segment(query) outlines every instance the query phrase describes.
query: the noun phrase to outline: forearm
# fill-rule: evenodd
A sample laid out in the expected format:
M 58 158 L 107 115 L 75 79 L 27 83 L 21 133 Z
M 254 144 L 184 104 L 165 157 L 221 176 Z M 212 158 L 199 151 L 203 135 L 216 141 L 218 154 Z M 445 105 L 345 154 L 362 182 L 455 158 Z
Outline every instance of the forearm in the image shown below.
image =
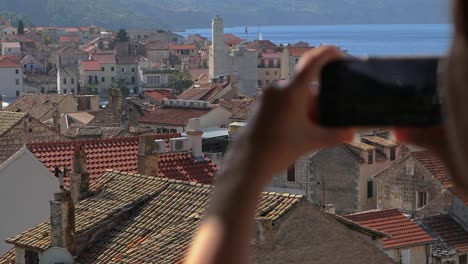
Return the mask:
M 231 149 L 226 157 L 225 166 L 218 176 L 214 193 L 208 211 L 206 218 L 199 230 L 193 243 L 187 259 L 185 263 L 248 263 L 250 255 L 250 243 L 253 233 L 254 220 L 258 199 L 264 187 L 264 181 L 267 177 L 268 171 L 264 169 L 262 164 L 259 164 L 259 159 L 255 160 L 254 153 L 249 153 L 249 146 L 236 145 Z

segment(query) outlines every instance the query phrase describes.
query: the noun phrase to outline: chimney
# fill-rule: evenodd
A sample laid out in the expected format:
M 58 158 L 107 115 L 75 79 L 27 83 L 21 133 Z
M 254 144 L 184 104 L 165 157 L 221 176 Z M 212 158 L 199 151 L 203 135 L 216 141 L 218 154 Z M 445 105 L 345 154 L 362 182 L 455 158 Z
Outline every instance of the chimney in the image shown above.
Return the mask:
M 3 109 L 3 99 L 1 95 L 0 96 L 0 111 L 4 110 Z
M 157 176 L 158 174 L 158 158 L 159 160 L 156 144 L 154 137 L 150 135 L 141 136 L 139 141 L 138 150 L 137 163 L 138 173 L 146 175 Z
M 115 115 L 120 116 L 120 112 L 122 111 L 123 101 L 122 95 L 120 90 L 119 89 L 111 88 L 109 90 L 109 102 Z
M 85 151 L 83 145 L 77 144 L 75 147 L 74 154 L 72 158 L 72 171 L 69 176 L 70 184 L 70 190 L 72 199 L 75 204 L 79 201 L 86 197 L 90 195 L 89 188 L 89 174 L 87 170 L 87 160 Z
M 201 131 L 200 120 L 197 118 L 193 118 L 188 121 L 187 130 L 186 134 L 187 133 L 192 150 L 192 154 L 194 158 L 198 158 L 203 156 L 202 151 L 202 136 L 203 132 Z
M 59 247 L 64 248 L 70 252 L 74 256 L 76 256 L 75 220 L 75 211 L 74 204 L 69 191 L 65 190 L 63 183 L 63 179 L 67 169 L 63 168 L 62 172 L 56 165 L 55 170 L 55 175 L 59 177 L 60 187 L 54 194 L 54 200 L 50 201 L 51 213 L 50 217 L 51 231 L 51 247 Z
M 58 109 L 58 105 L 55 103 L 53 104 L 54 108 L 54 111 L 52 115 L 53 117 L 53 125 L 55 129 L 58 133 L 61 133 L 60 118 L 60 114 Z
M 126 111 L 125 110 L 121 112 L 120 119 L 120 128 L 126 129 L 129 130 L 130 125 L 128 116 Z

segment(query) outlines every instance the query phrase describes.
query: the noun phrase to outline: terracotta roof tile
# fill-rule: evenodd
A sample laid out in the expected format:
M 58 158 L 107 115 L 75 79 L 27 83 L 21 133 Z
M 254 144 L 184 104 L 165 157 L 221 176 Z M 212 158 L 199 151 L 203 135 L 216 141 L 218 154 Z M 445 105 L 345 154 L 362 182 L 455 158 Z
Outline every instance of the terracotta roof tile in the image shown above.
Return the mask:
M 80 62 L 80 66 L 83 70 L 84 71 L 100 71 L 101 69 L 100 65 L 98 61 L 88 60 L 84 61 L 82 61 Z
M 143 117 L 139 119 L 139 122 L 146 123 L 167 124 L 184 126 L 188 124 L 188 120 L 192 118 L 199 118 L 204 115 L 211 111 L 211 109 L 198 109 L 180 108 L 162 107 L 158 107 L 153 111 L 146 113 Z
M 348 145 L 359 149 L 365 151 L 374 150 L 375 148 L 374 146 L 357 141 L 353 141 L 355 142 L 347 143 L 347 145 Z
M 396 209 L 388 209 L 390 210 L 375 211 L 371 211 L 347 215 L 343 216 L 346 218 L 361 225 L 369 227 L 388 234 L 392 237 L 383 239 L 384 249 L 387 249 L 401 247 L 405 247 L 413 245 L 430 243 L 434 240 L 425 231 Z
M 15 248 L 12 248 L 2 256 L 0 258 L 0 264 L 15 264 Z
M 411 152 L 411 155 L 428 170 L 440 181 L 445 188 L 453 186 L 453 182 L 449 177 L 445 165 L 442 160 L 441 160 L 433 153 L 424 149 L 423 151 L 417 151 Z
M 301 57 L 303 54 L 312 49 L 314 48 L 312 47 L 287 47 L 287 49 L 289 52 L 289 56 L 297 57 Z
M 81 237 L 86 239 L 86 235 L 102 228 L 102 222 L 115 220 L 115 224 L 111 225 L 96 241 L 87 247 L 78 257 L 78 263 L 104 263 L 115 262 L 138 263 L 180 263 L 184 256 L 194 234 L 202 220 L 212 191 L 212 186 L 183 181 L 177 181 L 136 174 L 127 174 L 115 172 L 106 172 L 100 179 L 101 187 L 98 193 L 82 201 L 76 205 L 76 234 L 79 242 Z M 302 198 L 302 196 L 286 194 L 268 193 L 263 193 L 259 202 L 256 218 L 275 221 L 292 209 Z M 47 221 L 14 237 L 7 239 L 8 243 L 31 248 L 42 251 L 48 248 L 50 243 L 50 223 Z M 125 208 L 138 210 L 132 210 L 128 217 L 118 219 L 115 214 Z
M 22 67 L 19 64 L 10 58 L 5 56 L 0 56 L 0 68 L 15 68 Z
M 176 97 L 172 92 L 171 90 L 167 89 L 159 89 L 157 90 L 147 90 L 144 92 L 145 96 L 146 96 L 158 102 L 162 102 L 163 99 L 176 99 Z
M 129 172 L 133 173 L 137 172 L 137 157 L 139 137 L 129 137 L 127 138 L 122 138 L 95 140 L 74 141 L 50 143 L 42 143 L 28 144 L 27 147 L 46 168 L 53 172 L 56 165 L 61 166 L 66 166 L 71 170 L 71 160 L 76 143 L 83 145 L 87 156 L 87 168 L 90 175 L 90 181 L 94 181 L 105 171 L 110 169 Z M 202 161 L 197 161 L 193 159 L 190 152 L 179 152 L 175 153 L 165 153 L 159 155 L 159 171 L 158 176 L 173 179 L 194 181 L 204 183 L 212 183 L 217 167 L 211 161 L 206 158 Z M 154 139 L 165 139 L 168 145 L 169 138 L 180 137 L 180 134 L 166 134 L 162 135 L 155 135 Z M 64 180 L 68 183 L 68 178 Z
M 61 37 L 60 35 L 59 42 L 62 43 L 68 43 L 72 42 L 79 43 L 80 41 L 80 37 L 77 35 L 62 35 Z
M 277 46 L 274 43 L 269 40 L 255 40 L 257 41 L 253 41 L 248 44 L 247 43 L 246 49 L 252 49 L 256 50 L 263 49 L 263 50 L 268 49 L 273 49 Z
M 468 252 L 468 232 L 460 225 L 456 222 L 448 215 L 444 214 L 445 215 L 441 215 L 426 217 L 422 219 L 422 223 L 432 231 L 446 243 L 447 245 L 456 250 L 460 253 Z
M 18 112 L 0 111 L 0 136 L 2 135 L 14 126 L 26 116 L 26 113 Z
M 226 35 L 225 33 L 223 37 L 225 44 L 230 45 L 242 43 L 245 40 L 243 40 L 237 36 L 231 33 L 227 33 Z
M 85 52 L 74 46 L 65 46 L 53 52 L 54 53 L 64 55 L 80 55 L 87 56 L 88 54 L 89 53 Z
M 181 50 L 196 50 L 197 48 L 195 44 L 182 45 L 170 44 L 169 47 L 169 49 L 174 50 L 180 49 Z

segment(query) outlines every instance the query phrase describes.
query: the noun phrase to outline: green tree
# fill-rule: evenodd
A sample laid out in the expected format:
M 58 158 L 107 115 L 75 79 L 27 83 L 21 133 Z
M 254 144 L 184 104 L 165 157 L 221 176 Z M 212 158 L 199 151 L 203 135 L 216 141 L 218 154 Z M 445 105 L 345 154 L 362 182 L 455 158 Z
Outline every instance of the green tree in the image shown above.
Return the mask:
M 19 20 L 18 24 L 17 33 L 21 35 L 24 34 L 24 25 L 23 20 Z
M 130 90 L 127 85 L 124 79 L 119 78 L 119 79 L 112 81 L 111 87 L 115 89 L 120 89 L 121 93 L 123 97 L 127 97 L 130 96 Z
M 86 95 L 99 95 L 98 89 L 97 86 L 91 84 L 87 84 L 84 86 L 83 93 Z
M 129 41 L 129 37 L 127 31 L 124 29 L 120 29 L 117 34 L 117 38 L 116 38 L 118 42 L 125 42 Z
M 169 84 L 176 94 L 180 94 L 181 93 L 188 88 L 193 84 L 193 81 L 191 77 L 188 73 L 184 71 L 185 72 L 177 72 L 170 76 Z

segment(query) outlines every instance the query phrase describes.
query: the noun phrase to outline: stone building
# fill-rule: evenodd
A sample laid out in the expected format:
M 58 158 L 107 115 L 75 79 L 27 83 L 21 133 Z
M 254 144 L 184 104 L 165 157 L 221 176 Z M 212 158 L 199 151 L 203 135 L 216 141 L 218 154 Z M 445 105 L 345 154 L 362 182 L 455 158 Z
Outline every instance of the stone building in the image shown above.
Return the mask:
M 261 53 L 258 58 L 257 73 L 258 84 L 260 88 L 265 88 L 271 84 L 280 80 L 281 78 L 281 63 L 282 53 Z
M 19 150 L 24 144 L 36 142 L 44 142 L 66 140 L 59 133 L 41 122 L 27 113 L 18 112 L 0 111 L 0 164 L 4 162 Z
M 283 50 L 281 61 L 281 78 L 283 79 L 290 80 L 294 71 L 295 66 L 297 65 L 301 56 L 308 51 L 314 48 L 315 47 L 285 47 Z
M 334 204 L 337 213 L 353 213 L 377 208 L 377 189 L 373 176 L 387 167 L 399 159 L 401 150 L 400 146 L 394 142 L 385 138 L 386 132 L 378 134 L 362 135 L 360 140 L 349 144 L 343 144 L 337 147 L 329 149 L 322 149 L 318 151 L 309 158 L 309 168 L 307 182 L 310 182 L 305 187 L 302 182 L 303 188 L 306 188 L 311 200 L 322 205 Z
M 60 246 L 66 248 L 80 263 L 109 262 L 119 262 L 123 260 L 133 263 L 147 262 L 164 263 L 180 263 L 186 254 L 192 238 L 203 218 L 213 186 L 184 181 L 164 179 L 158 177 L 109 171 L 104 173 L 99 180 L 89 187 L 85 184 L 80 186 L 80 179 L 86 179 L 86 169 L 79 171 L 75 167 L 70 177 L 76 178 L 76 187 L 71 186 L 70 192 L 63 188 L 59 191 L 70 197 L 87 197 L 77 203 L 78 199 L 56 200 L 52 203 L 72 210 L 59 210 L 57 215 L 51 213 L 51 220 L 43 222 L 17 236 L 6 239 L 15 248 L 1 258 L 0 262 L 13 261 L 23 263 L 26 256 L 33 256 L 35 260 L 40 260 L 44 251 L 52 246 Z M 354 228 L 350 230 L 331 216 L 319 211 L 317 207 L 303 200 L 302 196 L 276 193 L 263 193 L 259 202 L 256 217 L 256 230 L 252 238 L 252 246 L 255 263 L 283 263 L 287 262 L 330 263 L 342 263 L 343 259 L 348 263 L 394 263 L 376 246 L 360 237 L 355 233 L 367 234 L 368 240 L 382 233 L 366 228 Z M 52 225 L 60 213 L 75 215 L 67 221 L 58 221 L 59 224 Z M 146 164 L 158 158 L 147 154 L 141 156 L 141 163 Z M 65 237 L 62 242 L 57 237 Z
M 446 211 L 451 199 L 447 197 L 446 192 L 453 184 L 442 161 L 433 154 L 426 150 L 421 150 L 408 153 L 407 155 L 373 177 L 377 185 L 377 207 L 380 209 L 397 208 L 405 212 L 417 215 L 421 210 L 421 214 L 430 215 Z
M 179 95 L 177 97 L 178 99 L 187 100 L 196 100 L 205 101 L 214 104 L 218 103 L 222 99 L 226 100 L 235 99 L 239 98 L 239 89 L 237 86 L 237 81 L 228 75 L 227 77 L 219 78 L 215 82 L 207 83 L 202 83 L 196 82 Z
M 10 57 L 0 56 L 0 95 L 9 99 L 13 99 L 19 96 L 24 90 L 23 77 L 24 77 L 22 68 L 18 61 Z
M 223 20 L 218 16 L 212 19 L 212 44 L 209 51 L 209 79 L 218 78 L 221 76 L 232 76 L 237 80 L 240 91 L 249 96 L 253 96 L 257 94 L 258 83 L 257 78 L 257 65 L 258 53 L 253 50 L 248 50 L 242 45 L 238 45 L 238 47 L 230 49 L 226 45 L 224 37 L 224 27 Z

